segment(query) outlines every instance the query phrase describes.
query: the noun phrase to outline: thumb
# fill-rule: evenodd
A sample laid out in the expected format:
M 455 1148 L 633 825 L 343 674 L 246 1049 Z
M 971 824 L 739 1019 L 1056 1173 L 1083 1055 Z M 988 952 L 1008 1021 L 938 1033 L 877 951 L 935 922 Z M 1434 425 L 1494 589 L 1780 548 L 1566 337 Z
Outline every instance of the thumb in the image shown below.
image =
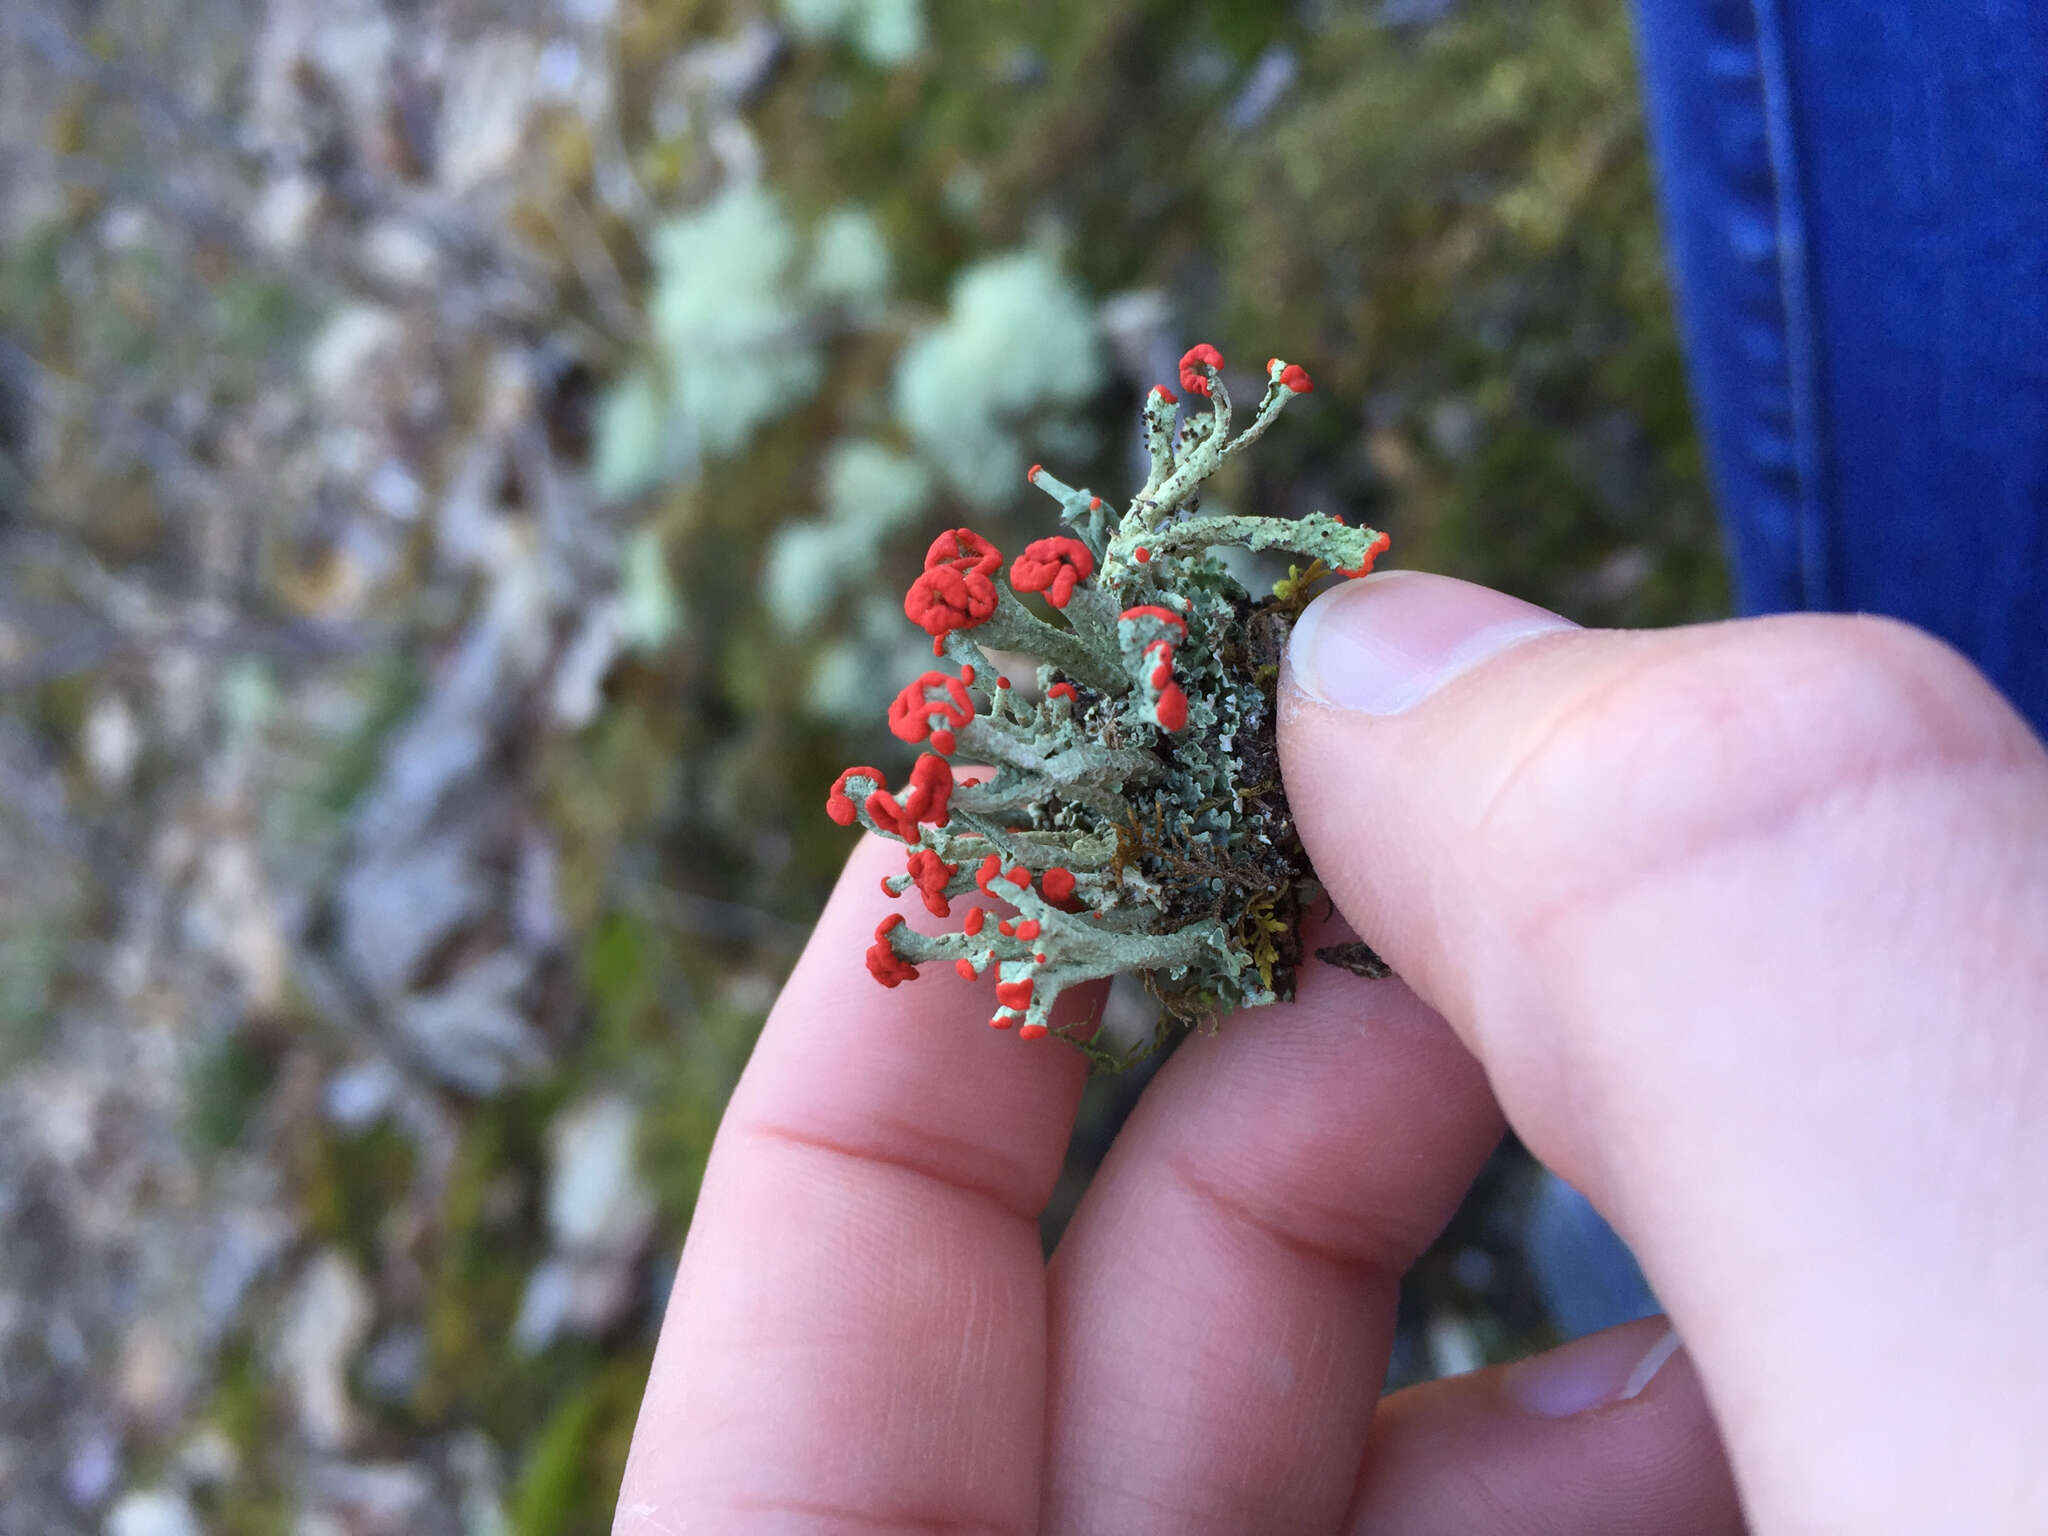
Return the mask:
M 2019 1509 L 2048 1509 L 2048 1470 L 2026 1443 L 2048 1415 L 2048 1336 L 2037 1317 L 2048 1283 L 2048 1116 L 2048 758 L 2021 722 L 1964 660 L 1919 632 L 1875 618 L 1793 616 L 1643 633 L 1592 632 L 1484 587 L 1398 571 L 1333 588 L 1306 610 L 1290 642 L 1279 739 L 1289 800 L 1317 871 L 1344 914 L 1477 1053 L 1509 1118 L 1535 1152 L 1587 1191 L 1632 1242 L 1697 1360 L 1758 1528 L 1952 1529 L 1958 1489 L 2001 1530 Z

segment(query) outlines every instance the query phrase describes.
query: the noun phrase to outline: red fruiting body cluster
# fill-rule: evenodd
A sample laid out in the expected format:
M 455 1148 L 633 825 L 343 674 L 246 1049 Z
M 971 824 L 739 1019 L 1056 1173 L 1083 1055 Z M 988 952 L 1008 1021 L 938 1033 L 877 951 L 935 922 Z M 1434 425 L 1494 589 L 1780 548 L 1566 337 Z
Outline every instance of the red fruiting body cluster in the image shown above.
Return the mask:
M 1059 867 L 1052 867 L 1044 871 L 1040 878 L 1040 889 L 1046 899 L 1055 903 L 1063 903 L 1072 899 L 1076 888 L 1076 878 L 1070 871 Z
M 1001 858 L 995 854 L 989 854 L 979 867 L 976 876 L 976 884 L 985 894 L 999 898 L 1001 894 L 992 889 L 991 882 L 999 877 L 1020 888 L 1028 887 L 1031 882 L 1030 871 L 1022 866 L 1014 866 L 1006 871 L 1001 870 Z
M 991 578 L 1001 564 L 1001 552 L 980 535 L 963 528 L 942 533 L 927 552 L 924 571 L 913 583 L 905 598 L 904 613 L 933 637 L 935 654 L 944 635 L 954 630 L 972 628 L 987 621 L 995 611 L 998 594 Z
M 1154 719 L 1160 727 L 1173 734 L 1185 729 L 1188 718 L 1188 701 L 1183 688 L 1175 679 L 1173 666 L 1175 642 L 1160 637 L 1146 644 L 1142 654 L 1153 662 L 1146 679 L 1153 698 Z M 1170 624 L 1184 641 L 1187 623 L 1180 615 L 1158 605 L 1142 605 L 1125 610 L 1120 616 L 1120 621 L 1148 619 Z
M 1353 569 L 1340 571 L 1336 574 L 1351 578 L 1358 578 L 1370 573 L 1378 556 L 1386 551 L 1391 542 L 1390 535 L 1382 530 L 1367 547 L 1364 557 L 1359 566 Z
M 1071 704 L 1078 704 L 1078 693 L 1072 684 L 1064 681 L 1052 684 L 1047 690 L 1047 700 L 1063 698 Z
M 1151 687 L 1162 690 L 1172 682 L 1174 646 L 1163 640 L 1154 642 L 1146 648 L 1145 654 L 1158 656 L 1150 677 Z
M 913 766 L 909 782 L 900 801 L 881 788 L 869 794 L 864 807 L 878 827 L 907 842 L 917 841 L 919 823 L 945 824 L 948 818 L 948 806 L 953 787 L 951 769 L 941 757 L 928 753 L 920 756 Z
M 927 671 L 901 691 L 888 709 L 889 730 L 900 739 L 914 744 L 929 737 L 936 752 L 950 757 L 956 745 L 954 733 L 972 719 L 975 710 L 966 688 L 973 678 L 970 667 L 958 678 L 936 671 Z
M 1154 386 L 1152 394 L 1160 398 L 1165 404 L 1178 404 L 1178 396 L 1166 386 Z
M 994 585 L 986 576 L 970 571 L 964 573 L 951 566 L 940 566 L 920 574 L 909 590 L 904 605 L 905 615 L 937 640 L 953 630 L 970 628 L 985 622 L 994 612 L 997 600 Z
M 1174 678 L 1173 668 L 1174 646 L 1167 641 L 1154 641 L 1146 650 L 1147 656 L 1156 655 L 1157 661 L 1150 675 L 1151 686 L 1157 695 L 1154 705 L 1154 715 L 1159 725 L 1167 731 L 1177 733 L 1186 727 L 1188 715 L 1188 702 L 1184 691 Z
M 1007 1029 L 1028 1010 L 1034 989 L 1033 978 L 1027 977 L 1014 981 L 999 981 L 996 987 L 998 1010 L 989 1022 L 992 1028 Z M 1020 1031 L 1020 1038 L 1034 1038 Z M 1043 1028 L 1038 1026 L 1037 1033 L 1044 1034 Z
M 1209 379 L 1200 366 L 1204 364 L 1220 373 L 1224 365 L 1224 358 L 1214 346 L 1204 343 L 1191 348 L 1180 358 L 1179 371 L 1182 387 L 1192 393 L 1208 396 L 1210 391 Z
M 970 529 L 958 528 L 941 533 L 929 547 L 924 562 L 924 569 L 928 571 L 944 565 L 986 576 L 992 576 L 1002 563 L 1000 551 L 984 537 Z
M 1095 568 L 1094 556 L 1084 543 L 1071 537 L 1052 537 L 1034 541 L 1012 563 L 1010 574 L 1011 585 L 1019 592 L 1044 592 L 1052 607 L 1064 609 L 1076 584 L 1092 575 Z
M 933 850 L 918 848 L 910 852 L 907 859 L 907 872 L 920 893 L 928 911 L 936 917 L 950 916 L 950 905 L 946 895 L 947 882 L 958 872 L 958 866 L 944 862 Z
M 886 776 L 878 769 L 865 766 L 855 766 L 844 770 L 834 782 L 828 795 L 827 814 L 839 826 L 852 826 L 857 818 L 856 808 L 846 789 L 848 782 L 855 778 L 864 778 L 878 785 L 886 784 Z
M 1151 618 L 1175 625 L 1184 639 L 1186 632 L 1186 624 L 1182 616 L 1162 606 L 1146 604 L 1133 607 L 1120 613 L 1120 620 L 1126 621 L 1144 618 Z
M 1298 365 L 1288 365 L 1279 375 L 1278 384 L 1298 394 L 1305 394 L 1313 391 L 1313 383 L 1307 372 Z
M 919 973 L 915 967 L 897 955 L 890 944 L 888 936 L 892 929 L 902 924 L 904 920 L 901 915 L 892 913 L 881 920 L 874 931 L 874 940 L 865 955 L 867 967 L 876 980 L 886 987 L 892 988 L 903 982 L 918 979 Z
M 1162 729 L 1175 733 L 1185 729 L 1188 718 L 1188 703 L 1184 690 L 1176 683 L 1169 683 L 1161 692 L 1155 704 L 1155 716 Z

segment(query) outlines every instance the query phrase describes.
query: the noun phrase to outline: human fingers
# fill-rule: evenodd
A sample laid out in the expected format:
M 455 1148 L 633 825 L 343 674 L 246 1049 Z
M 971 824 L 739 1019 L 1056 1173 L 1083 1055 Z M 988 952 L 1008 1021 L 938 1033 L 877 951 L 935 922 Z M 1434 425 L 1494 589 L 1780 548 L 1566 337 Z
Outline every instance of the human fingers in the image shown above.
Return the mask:
M 1524 1361 L 1409 1388 L 1384 1400 L 1376 1417 L 1347 1529 L 1362 1536 L 1621 1536 L 1737 1536 L 1745 1529 L 1733 1482 L 1696 1374 L 1667 1320 L 1658 1316 L 1595 1334 Z
M 2048 756 L 1974 670 L 1936 641 L 1880 619 L 1788 617 L 1653 633 L 1590 633 L 1487 590 L 1410 572 L 1360 581 L 1317 599 L 1294 634 L 1279 737 L 1289 797 L 1317 870 L 1349 917 L 1478 1053 L 1509 1119 L 1537 1153 L 1588 1192 L 1631 1241 L 1692 1349 L 1761 1529 L 2013 1529 L 2048 1512 L 2048 1462 L 2038 1456 L 2038 1424 L 2048 1421 L 2048 1206 L 2048 889 Z
M 1295 1003 L 1248 1011 L 1184 1042 L 1147 1089 L 1068 1228 L 1051 1264 L 1049 1417 L 1044 1529 L 1051 1533 L 1332 1531 L 1345 1515 L 1386 1368 L 1400 1275 L 1447 1221 L 1502 1129 L 1499 1115 L 1474 1060 L 1439 1019 L 1398 982 L 1367 982 L 1312 960 L 1301 969 Z
M 1056 1039 L 1028 1043 L 986 1029 L 987 991 L 936 968 L 916 985 L 883 991 L 861 969 L 876 919 L 896 907 L 876 892 L 879 878 L 901 868 L 902 848 L 871 838 L 858 848 L 769 1019 L 718 1132 L 677 1277 L 622 1489 L 617 1531 L 652 1536 L 678 1529 L 774 1526 L 1034 1531 L 1043 1440 L 1044 1270 L 1037 1218 L 1056 1181 L 1085 1070 L 1079 1054 Z

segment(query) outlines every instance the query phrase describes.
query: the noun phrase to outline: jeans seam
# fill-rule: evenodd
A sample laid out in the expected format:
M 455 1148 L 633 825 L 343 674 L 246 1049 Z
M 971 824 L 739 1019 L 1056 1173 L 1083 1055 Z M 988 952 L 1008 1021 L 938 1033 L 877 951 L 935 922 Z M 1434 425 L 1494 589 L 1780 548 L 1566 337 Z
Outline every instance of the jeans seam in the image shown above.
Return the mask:
M 1826 511 L 1819 345 L 1810 280 L 1805 206 L 1799 178 L 1788 63 L 1779 0 L 1749 0 L 1770 175 L 1778 284 L 1784 328 L 1786 386 L 1791 415 L 1799 579 L 1803 605 L 1824 610 L 1836 607 L 1833 551 Z

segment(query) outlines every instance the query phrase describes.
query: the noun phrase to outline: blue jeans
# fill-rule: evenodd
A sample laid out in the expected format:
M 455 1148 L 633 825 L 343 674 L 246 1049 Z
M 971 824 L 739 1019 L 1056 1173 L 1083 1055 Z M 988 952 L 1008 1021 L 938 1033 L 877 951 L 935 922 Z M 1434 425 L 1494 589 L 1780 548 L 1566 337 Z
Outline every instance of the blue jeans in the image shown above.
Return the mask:
M 1904 618 L 1956 644 L 2048 735 L 2048 3 L 2021 0 L 1634 0 L 1651 138 L 1693 395 L 1743 609 L 1871 610 Z

